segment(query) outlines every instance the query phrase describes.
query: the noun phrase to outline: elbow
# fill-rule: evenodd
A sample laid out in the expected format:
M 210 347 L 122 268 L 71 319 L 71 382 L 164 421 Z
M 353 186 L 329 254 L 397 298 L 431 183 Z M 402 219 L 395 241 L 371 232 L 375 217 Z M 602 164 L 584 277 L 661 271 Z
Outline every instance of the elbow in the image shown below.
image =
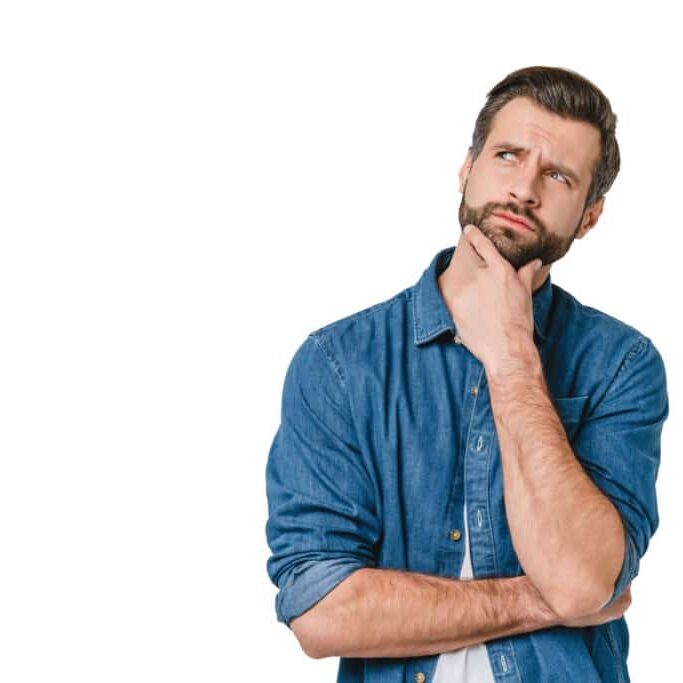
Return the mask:
M 359 568 L 345 578 L 317 602 L 299 615 L 289 620 L 288 625 L 295 635 L 304 653 L 312 659 L 320 659 L 334 656 L 345 657 L 354 637 L 348 633 L 353 630 L 348 621 L 349 615 L 355 613 L 354 607 L 363 594 L 363 579 L 371 569 Z
M 362 582 L 370 570 L 361 568 L 342 581 L 318 602 L 300 615 L 290 620 L 289 627 L 294 633 L 304 653 L 312 659 L 320 659 L 334 656 L 339 657 L 348 656 L 347 653 L 354 636 L 349 637 L 350 625 L 344 621 L 345 616 L 355 612 L 353 605 L 357 602 L 363 591 Z
M 583 618 L 598 613 L 608 601 L 612 593 L 598 590 L 569 591 L 565 590 L 557 594 L 547 601 L 553 611 L 563 622 Z
M 293 619 L 289 622 L 289 626 L 295 635 L 303 652 L 309 657 L 313 659 L 321 659 L 332 655 L 328 650 L 330 649 L 325 646 L 325 632 L 320 623 L 314 607 L 303 614 Z

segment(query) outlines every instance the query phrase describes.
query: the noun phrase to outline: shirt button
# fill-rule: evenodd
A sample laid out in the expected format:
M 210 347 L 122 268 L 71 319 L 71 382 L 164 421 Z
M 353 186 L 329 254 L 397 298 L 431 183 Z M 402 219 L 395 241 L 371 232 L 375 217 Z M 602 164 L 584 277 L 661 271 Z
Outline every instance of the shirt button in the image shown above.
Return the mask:
M 472 386 L 470 392 L 473 396 L 477 396 L 478 392 L 478 387 L 476 386 Z
M 458 336 L 460 335 L 455 334 L 454 337 L 454 343 L 460 345 L 462 345 L 463 344 L 462 339 Z
M 415 683 L 424 683 L 426 679 L 425 675 L 421 672 L 419 672 L 415 674 Z
M 452 529 L 454 530 L 451 530 L 449 535 L 450 535 L 451 540 L 456 541 L 460 540 L 461 536 L 461 532 L 457 529 Z
M 480 435 L 477 440 L 476 445 L 476 451 L 478 452 L 482 450 L 483 444 L 483 437 Z

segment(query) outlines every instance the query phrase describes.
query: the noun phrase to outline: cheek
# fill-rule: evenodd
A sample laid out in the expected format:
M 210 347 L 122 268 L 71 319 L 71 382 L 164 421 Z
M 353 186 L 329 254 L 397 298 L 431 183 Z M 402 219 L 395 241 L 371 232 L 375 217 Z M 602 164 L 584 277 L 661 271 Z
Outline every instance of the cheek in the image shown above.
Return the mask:
M 555 218 L 556 224 L 561 230 L 563 235 L 568 236 L 572 235 L 580 223 L 583 219 L 583 213 L 579 207 L 572 201 L 567 201 L 555 211 Z
M 493 201 L 501 202 L 506 200 L 507 195 L 506 190 L 510 183 L 511 179 L 511 175 L 504 169 L 481 165 L 473 172 L 471 172 L 467 182 L 466 193 L 468 200 L 473 200 L 469 203 L 480 205 L 486 202 Z
M 470 174 L 464 189 L 464 195 L 467 203 L 473 206 L 478 206 L 491 199 L 493 186 L 490 182 L 485 182 L 481 174 L 474 175 Z
M 568 219 L 568 215 L 576 215 L 574 214 L 553 212 L 552 216 L 539 216 L 546 227 L 547 231 L 560 240 L 565 241 L 573 237 L 579 224 L 579 216 L 573 221 Z

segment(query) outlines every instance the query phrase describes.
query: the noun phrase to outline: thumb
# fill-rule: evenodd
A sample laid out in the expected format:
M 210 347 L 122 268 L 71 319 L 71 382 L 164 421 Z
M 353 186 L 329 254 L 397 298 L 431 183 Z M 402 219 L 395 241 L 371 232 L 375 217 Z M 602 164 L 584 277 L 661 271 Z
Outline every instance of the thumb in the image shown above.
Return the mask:
M 527 290 L 531 295 L 532 287 L 533 277 L 541 268 L 543 264 L 541 259 L 537 258 L 521 267 L 517 272 L 520 279 Z

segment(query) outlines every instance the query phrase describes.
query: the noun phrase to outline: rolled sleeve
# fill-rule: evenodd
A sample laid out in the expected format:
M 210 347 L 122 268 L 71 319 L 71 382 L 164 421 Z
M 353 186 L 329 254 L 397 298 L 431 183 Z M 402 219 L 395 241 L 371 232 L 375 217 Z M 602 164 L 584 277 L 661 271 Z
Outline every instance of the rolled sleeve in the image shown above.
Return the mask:
M 662 427 L 669 413 L 665 369 L 659 352 L 648 338 L 640 337 L 625 356 L 604 397 L 592 411 L 572 441 L 574 451 L 592 480 L 611 501 L 619 512 L 623 523 L 625 536 L 625 552 L 621 570 L 615 582 L 613 593 L 605 606 L 611 605 L 638 574 L 640 562 L 659 523 L 655 486 L 660 462 L 660 446 Z
M 300 563 L 289 573 L 286 580 L 281 586 L 275 601 L 275 609 L 278 621 L 282 622 L 289 626 L 289 622 L 306 611 L 346 578 L 355 571 L 367 565 L 363 563 L 345 557 L 336 559 L 320 560 L 316 559 Z
M 309 336 L 297 350 L 286 373 L 282 399 L 281 422 L 270 449 L 266 469 L 266 486 L 268 502 L 268 519 L 266 523 L 266 538 L 272 554 L 267 561 L 267 573 L 279 590 L 274 602 L 277 619 L 286 624 L 310 608 L 353 572 L 363 567 L 376 566 L 376 546 L 380 533 L 375 490 L 356 436 L 346 391 L 344 370 L 320 331 Z

